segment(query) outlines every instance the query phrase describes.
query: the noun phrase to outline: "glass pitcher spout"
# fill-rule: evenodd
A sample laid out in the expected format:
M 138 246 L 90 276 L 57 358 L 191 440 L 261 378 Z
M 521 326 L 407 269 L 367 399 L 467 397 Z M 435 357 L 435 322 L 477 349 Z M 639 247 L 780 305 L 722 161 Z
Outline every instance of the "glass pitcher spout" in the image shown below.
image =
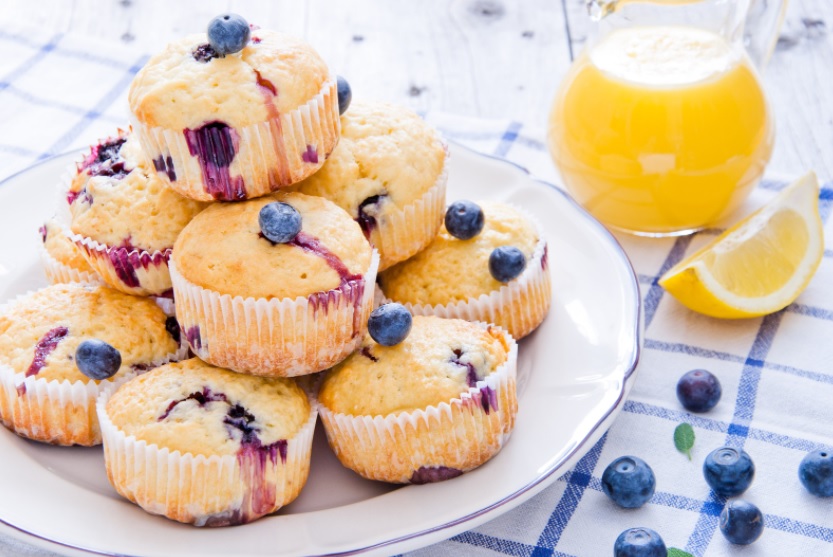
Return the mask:
M 601 22 L 611 15 L 628 11 L 637 12 L 624 16 L 631 21 L 642 21 L 656 17 L 664 20 L 658 23 L 666 24 L 675 17 L 678 24 L 706 27 L 723 35 L 726 40 L 732 42 L 741 41 L 754 64 L 762 69 L 766 64 L 774 51 L 779 31 L 785 17 L 788 0 L 585 0 L 591 21 Z M 641 10 L 646 5 L 682 8 L 678 14 L 666 13 Z

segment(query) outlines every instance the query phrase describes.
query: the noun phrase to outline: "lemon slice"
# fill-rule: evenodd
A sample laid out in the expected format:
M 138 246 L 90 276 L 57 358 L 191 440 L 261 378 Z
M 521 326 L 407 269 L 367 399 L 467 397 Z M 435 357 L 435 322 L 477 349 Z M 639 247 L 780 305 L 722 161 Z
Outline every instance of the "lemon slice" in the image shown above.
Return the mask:
M 820 263 L 824 251 L 823 227 L 818 208 L 819 186 L 815 174 L 811 172 L 788 186 L 766 205 L 727 230 L 708 245 L 675 266 L 661 277 L 659 284 L 684 305 L 693 310 L 710 316 L 724 318 L 740 318 L 755 317 L 776 312 L 793 302 L 808 284 Z

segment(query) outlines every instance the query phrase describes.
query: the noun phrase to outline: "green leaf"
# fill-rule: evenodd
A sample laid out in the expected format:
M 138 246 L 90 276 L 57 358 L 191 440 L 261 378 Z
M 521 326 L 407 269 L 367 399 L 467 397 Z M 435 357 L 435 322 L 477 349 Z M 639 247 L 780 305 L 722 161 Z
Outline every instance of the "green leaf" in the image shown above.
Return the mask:
M 691 425 L 687 423 L 682 423 L 677 426 L 674 432 L 674 442 L 677 449 L 680 452 L 687 455 L 690 461 L 692 459 L 691 452 L 695 439 L 694 431 Z
M 667 557 L 693 557 L 693 555 L 677 548 L 668 548 L 667 553 Z

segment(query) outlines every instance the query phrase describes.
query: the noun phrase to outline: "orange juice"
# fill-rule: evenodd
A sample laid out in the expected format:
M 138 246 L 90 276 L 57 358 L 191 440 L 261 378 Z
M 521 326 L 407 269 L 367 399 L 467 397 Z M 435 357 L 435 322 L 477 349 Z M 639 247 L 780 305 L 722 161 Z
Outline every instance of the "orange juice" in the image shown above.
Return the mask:
M 619 228 L 650 234 L 682 233 L 704 227 L 739 205 L 759 180 L 772 152 L 773 130 L 766 101 L 756 73 L 744 52 L 714 33 L 692 27 L 630 27 L 614 31 L 577 60 L 562 84 L 554 102 L 549 121 L 549 141 L 551 153 L 571 194 L 601 221 Z

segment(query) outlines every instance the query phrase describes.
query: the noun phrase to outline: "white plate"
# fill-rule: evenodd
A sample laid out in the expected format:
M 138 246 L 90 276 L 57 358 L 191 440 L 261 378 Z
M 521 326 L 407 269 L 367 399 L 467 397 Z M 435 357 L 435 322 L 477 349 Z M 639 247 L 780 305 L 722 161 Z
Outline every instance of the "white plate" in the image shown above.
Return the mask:
M 559 190 L 530 178 L 522 168 L 451 145 L 449 198 L 509 200 L 536 215 L 543 225 L 549 244 L 553 290 L 553 308 L 542 326 L 520 345 L 519 415 L 513 436 L 500 454 L 479 469 L 444 483 L 396 488 L 362 479 L 340 466 L 326 444 L 322 430 L 316 431 L 310 479 L 299 499 L 276 515 L 235 528 L 199 529 L 147 514 L 118 496 L 107 481 L 99 448 L 59 448 L 26 441 L 0 428 L 0 519 L 9 533 L 28 542 L 66 554 L 82 554 L 78 548 L 97 553 L 150 557 L 189 556 L 350 554 L 367 552 L 389 554 L 427 545 L 473 527 L 511 509 L 547 486 L 576 463 L 608 428 L 623 403 L 632 382 L 642 341 L 639 294 L 633 271 L 618 243 L 607 231 Z M 46 284 L 36 254 L 39 225 L 51 214 L 56 181 L 76 155 L 63 155 L 35 166 L 0 183 L 0 301 Z

